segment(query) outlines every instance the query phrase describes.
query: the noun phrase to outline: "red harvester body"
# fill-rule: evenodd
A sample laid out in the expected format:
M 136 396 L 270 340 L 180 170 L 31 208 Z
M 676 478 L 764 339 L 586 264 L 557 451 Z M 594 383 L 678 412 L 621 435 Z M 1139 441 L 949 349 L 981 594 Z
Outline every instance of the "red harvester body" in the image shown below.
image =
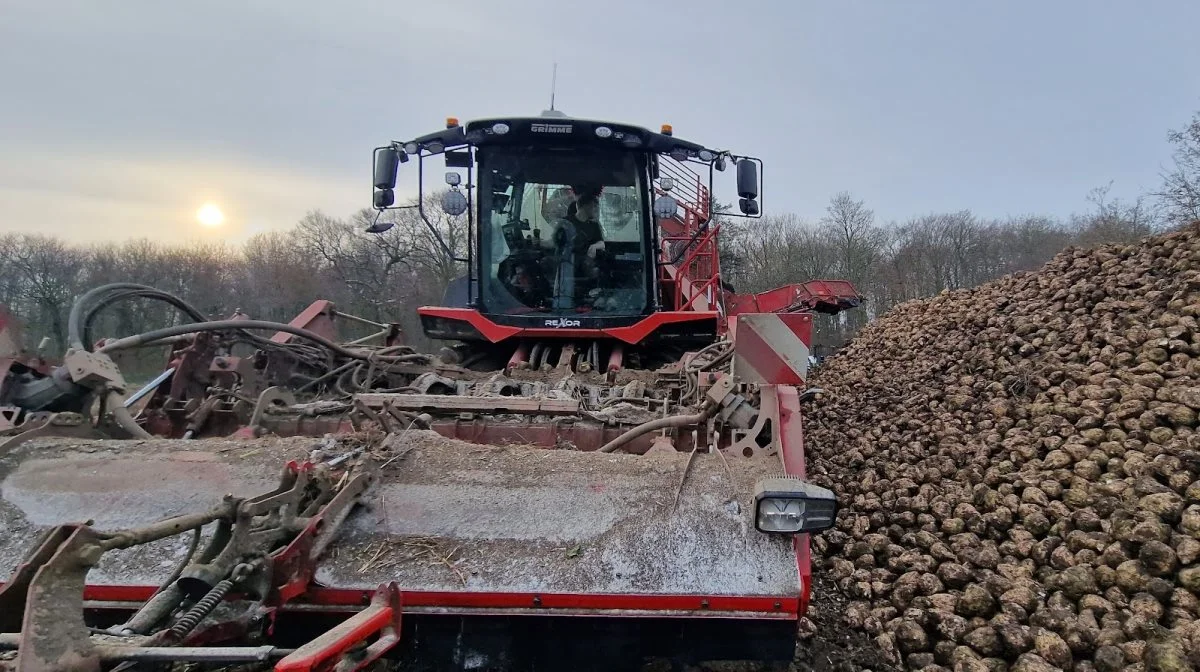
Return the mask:
M 789 659 L 810 594 L 809 535 L 831 527 L 837 511 L 833 494 L 805 481 L 802 406 L 820 395 L 805 386 L 814 313 L 838 313 L 862 301 L 849 282 L 811 281 L 756 294 L 738 294 L 723 280 L 711 192 L 714 173 L 735 164 L 742 215 L 758 215 L 759 162 L 641 128 L 553 115 L 482 120 L 376 149 L 375 204 L 383 215 L 392 206 L 399 164 L 439 156 L 468 175 L 448 174 L 444 210 L 469 217 L 470 244 L 456 253 L 467 270 L 440 305 L 418 309 L 427 336 L 453 342 L 436 357 L 407 348 L 396 325 L 375 324 L 374 340 L 338 341 L 339 325 L 367 322 L 320 300 L 286 326 L 245 317 L 205 322 L 179 298 L 138 284 L 109 285 L 82 296 L 72 312 L 71 342 L 62 367 L 6 375 L 0 400 L 17 400 L 0 457 L 0 645 L 19 649 L 8 665 L 21 672 L 103 670 L 118 661 L 277 661 L 276 670 L 358 669 L 383 654 L 439 658 L 456 667 L 617 666 L 655 655 L 686 661 L 722 659 Z M 85 346 L 82 336 L 102 306 L 131 299 L 169 301 L 196 322 Z M 170 348 L 164 373 L 135 391 L 108 355 L 146 346 Z M 708 168 L 708 185 L 687 164 Z

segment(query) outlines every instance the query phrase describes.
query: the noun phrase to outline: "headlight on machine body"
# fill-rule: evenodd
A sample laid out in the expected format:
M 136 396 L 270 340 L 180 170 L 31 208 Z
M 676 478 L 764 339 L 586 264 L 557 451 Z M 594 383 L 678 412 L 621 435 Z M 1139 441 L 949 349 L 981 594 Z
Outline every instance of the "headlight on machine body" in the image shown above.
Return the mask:
M 838 507 L 836 496 L 832 491 L 796 478 L 788 477 L 770 477 L 757 481 L 754 496 L 754 512 L 755 528 L 762 532 L 780 534 L 815 533 L 829 529 L 835 524 Z

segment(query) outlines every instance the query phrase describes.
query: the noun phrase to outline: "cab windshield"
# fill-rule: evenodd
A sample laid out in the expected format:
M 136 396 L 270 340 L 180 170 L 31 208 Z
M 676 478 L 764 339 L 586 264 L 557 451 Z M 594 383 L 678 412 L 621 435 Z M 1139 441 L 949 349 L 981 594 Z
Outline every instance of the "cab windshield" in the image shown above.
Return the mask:
M 645 188 L 643 172 L 636 154 L 575 148 L 488 148 L 479 152 L 481 215 L 482 306 L 486 312 L 508 314 L 576 314 L 597 312 L 610 315 L 641 314 L 647 303 Z

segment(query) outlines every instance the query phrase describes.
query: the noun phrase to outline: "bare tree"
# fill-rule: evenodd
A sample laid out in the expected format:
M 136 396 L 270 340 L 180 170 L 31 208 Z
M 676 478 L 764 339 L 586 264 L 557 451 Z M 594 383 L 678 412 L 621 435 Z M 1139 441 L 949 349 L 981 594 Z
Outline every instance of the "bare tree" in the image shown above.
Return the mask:
M 450 216 L 442 210 L 441 203 L 445 190 L 440 190 L 427 195 L 423 204 L 423 213 L 414 208 L 396 211 L 396 226 L 392 230 L 410 242 L 413 266 L 432 279 L 433 283 L 443 289 L 454 279 L 467 273 L 465 266 L 453 258 L 465 258 L 470 248 L 467 216 Z
M 269 232 L 252 237 L 242 248 L 244 260 L 244 278 L 238 283 L 243 289 L 242 307 L 248 314 L 265 319 L 287 322 L 317 298 L 331 298 L 322 273 L 321 260 L 306 247 L 293 232 Z
M 1076 243 L 1083 245 L 1092 245 L 1115 242 L 1131 242 L 1152 233 L 1158 218 L 1155 208 L 1142 196 L 1137 197 L 1132 203 L 1109 197 L 1112 183 L 1090 191 L 1087 200 L 1093 205 L 1094 210 L 1072 218 L 1072 225 L 1076 230 Z
M 1184 129 L 1169 131 L 1168 138 L 1174 147 L 1172 162 L 1172 168 L 1163 175 L 1163 185 L 1154 195 L 1158 197 L 1164 208 L 1164 214 L 1169 223 L 1177 226 L 1200 220 L 1200 112 L 1196 112 L 1188 125 Z
M 23 308 L 26 316 L 35 316 L 28 333 L 50 336 L 61 352 L 67 346 L 66 321 L 67 310 L 77 290 L 85 256 L 79 249 L 70 247 L 58 239 L 41 235 L 22 235 L 17 237 L 6 239 L 3 250 L 3 263 L 18 284 L 13 297 Z
M 821 221 L 821 225 L 827 228 L 838 252 L 836 271 L 840 276 L 852 282 L 869 297 L 878 288 L 873 286 L 877 276 L 872 272 L 880 260 L 887 241 L 887 233 L 874 224 L 874 212 L 865 206 L 864 201 L 855 199 L 847 192 L 840 192 L 832 198 Z M 852 333 L 864 324 L 869 317 L 863 309 L 848 312 L 838 323 L 839 328 L 845 332 Z

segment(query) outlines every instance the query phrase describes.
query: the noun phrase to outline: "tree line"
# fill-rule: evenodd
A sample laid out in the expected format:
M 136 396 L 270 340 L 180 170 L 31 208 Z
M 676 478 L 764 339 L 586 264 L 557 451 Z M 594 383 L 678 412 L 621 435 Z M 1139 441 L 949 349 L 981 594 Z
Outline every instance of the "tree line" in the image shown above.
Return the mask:
M 768 217 L 751 225 L 724 224 L 723 272 L 738 292 L 756 292 L 804 279 L 844 279 L 853 282 L 866 299 L 863 307 L 835 317 L 817 317 L 814 342 L 824 348 L 841 346 L 870 319 L 907 300 L 931 296 L 944 290 L 971 287 L 1012 272 L 1036 269 L 1067 246 L 1133 241 L 1168 225 L 1168 220 L 1151 214 L 1144 198 L 1131 203 L 1108 199 L 1106 186 L 1091 193 L 1092 210 L 1065 219 L 1036 215 L 998 219 L 978 217 L 968 210 L 929 213 L 896 223 L 879 223 L 866 203 L 845 192 L 833 196 L 822 218 L 810 222 L 790 214 Z
M 833 317 L 817 317 L 814 342 L 827 348 L 842 345 L 867 321 L 903 301 L 934 295 L 944 290 L 971 287 L 1009 273 L 1036 269 L 1066 247 L 1131 241 L 1155 232 L 1200 221 L 1200 115 L 1198 111 L 1184 128 L 1167 133 L 1172 149 L 1170 165 L 1160 174 L 1162 185 L 1129 201 L 1109 197 L 1111 185 L 1099 186 L 1087 195 L 1087 210 L 1063 219 L 1035 214 L 1001 219 L 979 217 L 968 210 L 929 213 L 898 222 L 880 222 L 865 202 L 845 192 L 834 195 L 821 218 L 809 221 L 792 214 L 771 215 L 751 224 L 723 221 L 722 272 L 738 292 L 758 292 L 802 279 L 849 279 L 867 299 L 863 308 Z
M 0 303 L 24 323 L 24 345 L 32 354 L 44 343 L 43 355 L 58 358 L 66 350 L 68 314 L 74 299 L 95 286 L 121 282 L 145 284 L 177 295 L 211 319 L 226 319 L 239 312 L 257 319 L 288 322 L 318 298 L 332 300 L 338 310 L 381 323 L 398 323 L 417 345 L 424 345 L 414 307 L 439 302 L 445 287 L 462 269 L 443 255 L 436 238 L 414 210 L 389 211 L 388 216 L 396 225 L 382 234 L 368 234 L 364 230 L 375 220 L 375 212 L 367 208 L 342 219 L 317 211 L 310 212 L 290 230 L 259 234 L 240 245 L 213 243 L 166 244 L 144 239 L 76 246 L 51 235 L 9 233 L 0 236 Z M 166 303 L 135 299 L 113 305 L 97 315 L 92 331 L 96 338 L 129 335 L 179 322 L 183 318 Z M 460 253 L 466 246 L 466 222 L 444 216 L 432 202 L 425 209 L 444 242 Z M 346 322 L 346 330 L 353 338 L 371 333 L 371 328 Z M 147 366 L 161 365 L 161 354 L 148 353 Z
M 466 254 L 466 220 L 443 215 L 434 193 L 423 208 L 434 226 L 431 231 L 414 208 L 387 212 L 395 226 L 380 235 L 364 232 L 377 215 L 369 208 L 341 218 L 313 210 L 291 230 L 259 234 L 241 245 L 215 243 L 165 244 L 144 240 L 78 246 L 48 235 L 11 233 L 0 236 L 0 302 L 25 322 L 25 346 L 32 351 L 45 339 L 47 356 L 59 356 L 67 345 L 67 316 L 74 298 L 92 287 L 113 282 L 137 282 L 175 293 L 214 319 L 240 311 L 258 319 L 288 321 L 318 297 L 332 300 L 340 310 L 378 322 L 399 322 L 412 344 L 427 348 L 414 308 L 439 302 L 448 283 L 464 271 L 443 253 L 443 243 L 456 255 Z M 1111 198 L 1105 186 L 1089 194 L 1087 211 L 1064 219 L 1038 215 L 994 219 L 980 217 L 967 210 L 922 214 L 900 222 L 880 222 L 865 202 L 844 191 L 832 197 L 822 217 L 811 221 L 786 212 L 747 223 L 721 219 L 722 268 L 726 279 L 738 292 L 755 292 L 806 279 L 832 278 L 852 280 L 867 299 L 863 308 L 818 322 L 817 342 L 828 347 L 842 344 L 870 319 L 898 303 L 952 289 L 970 287 L 1010 272 L 1035 269 L 1067 246 L 1134 240 L 1157 230 L 1200 219 L 1200 116 L 1198 112 L 1187 127 L 1169 134 L 1174 152 L 1159 189 L 1129 202 Z M 106 336 L 129 335 L 179 320 L 166 304 L 135 301 L 116 305 L 98 317 L 94 333 Z

